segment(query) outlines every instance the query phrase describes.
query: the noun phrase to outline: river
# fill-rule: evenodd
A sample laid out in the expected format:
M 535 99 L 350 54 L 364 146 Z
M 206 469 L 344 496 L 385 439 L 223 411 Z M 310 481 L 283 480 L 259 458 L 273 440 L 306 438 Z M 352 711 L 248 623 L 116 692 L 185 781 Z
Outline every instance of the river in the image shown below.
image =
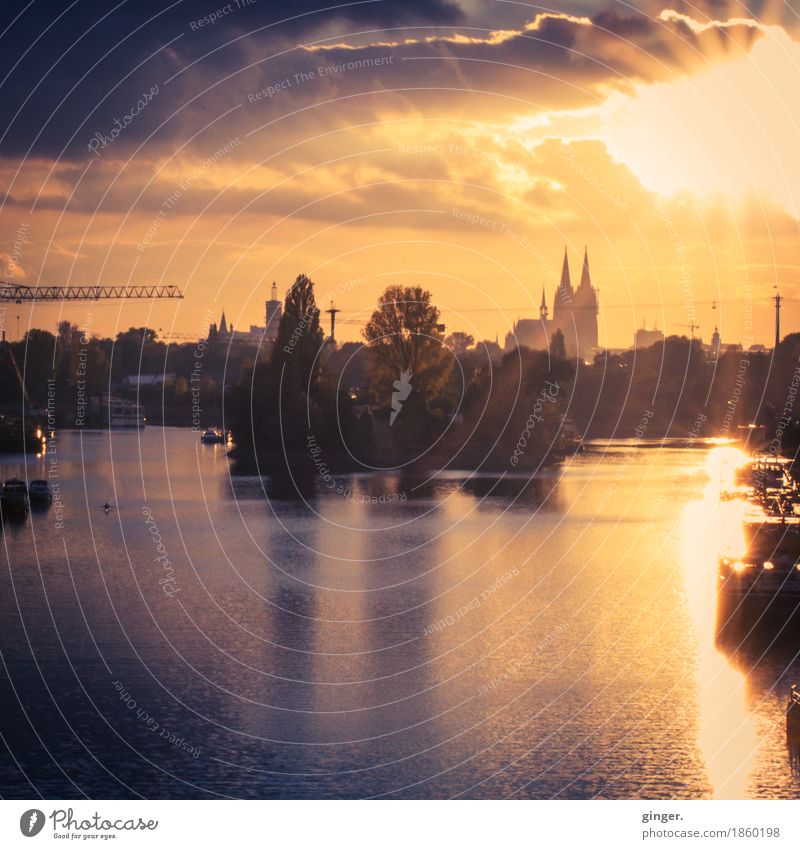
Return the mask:
M 3 755 L 0 788 L 3 797 L 45 797 L 492 798 L 797 798 L 800 780 L 786 748 L 782 709 L 790 683 L 800 677 L 796 647 L 714 643 L 716 575 L 712 550 L 720 533 L 715 488 L 740 458 L 735 448 L 711 443 L 692 448 L 615 442 L 596 445 L 523 488 L 518 478 L 470 480 L 454 472 L 428 483 L 392 475 L 339 478 L 345 492 L 323 491 L 307 501 L 287 499 L 255 477 L 232 477 L 224 446 L 203 446 L 189 430 L 150 428 L 142 432 L 63 432 L 40 458 L 1 457 L 0 476 L 48 477 L 58 485 L 58 503 L 4 530 L 0 596 Z

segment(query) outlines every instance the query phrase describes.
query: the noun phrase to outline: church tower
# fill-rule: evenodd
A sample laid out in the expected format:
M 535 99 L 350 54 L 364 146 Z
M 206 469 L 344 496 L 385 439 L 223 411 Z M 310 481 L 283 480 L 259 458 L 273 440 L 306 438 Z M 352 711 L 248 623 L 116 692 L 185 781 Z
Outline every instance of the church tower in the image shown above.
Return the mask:
M 567 252 L 567 248 L 565 247 L 562 269 L 561 279 L 556 291 L 556 295 L 554 301 L 554 311 L 553 315 L 554 321 L 558 321 L 566 316 L 570 309 L 574 294 L 571 283 L 570 276 Z
M 268 339 L 273 339 L 277 338 L 278 330 L 282 314 L 282 304 L 278 297 L 277 285 L 275 281 L 272 284 L 270 297 L 265 304 L 265 315 L 266 319 L 265 334 Z
M 506 335 L 505 350 L 521 347 L 546 351 L 555 332 L 559 330 L 563 333 L 565 352 L 570 359 L 590 360 L 593 355 L 593 349 L 598 347 L 598 321 L 599 303 L 598 290 L 593 287 L 589 268 L 588 251 L 584 253 L 582 272 L 579 286 L 574 290 L 571 281 L 567 251 L 565 247 L 560 281 L 556 288 L 551 318 L 547 305 L 545 290 L 543 289 L 538 318 L 524 318 L 516 321 L 511 331 Z
M 578 355 L 583 359 L 588 359 L 591 355 L 591 349 L 598 347 L 598 303 L 597 290 L 592 286 L 588 258 L 588 249 L 585 249 L 582 272 L 580 284 L 575 293 L 573 304 L 573 311 L 578 340 Z
M 717 327 L 715 326 L 713 334 L 711 340 L 710 353 L 713 359 L 717 359 L 719 355 L 721 346 L 721 338 Z

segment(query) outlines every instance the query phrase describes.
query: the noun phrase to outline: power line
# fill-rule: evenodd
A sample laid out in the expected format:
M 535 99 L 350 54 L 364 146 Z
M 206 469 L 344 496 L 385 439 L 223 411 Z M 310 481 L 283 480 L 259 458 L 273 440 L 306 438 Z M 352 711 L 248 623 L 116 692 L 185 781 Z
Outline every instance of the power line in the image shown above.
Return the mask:
M 503 312 L 512 313 L 538 310 L 538 305 L 532 303 L 523 306 L 505 307 L 471 307 L 467 308 L 445 307 L 439 307 L 440 312 L 455 313 L 482 312 Z M 611 309 L 645 309 L 683 307 L 688 306 L 686 301 L 679 302 L 668 302 L 609 304 L 601 303 L 600 310 Z M 691 302 L 691 306 L 708 306 L 714 309 L 725 305 L 755 303 L 754 299 L 746 299 L 728 299 L 724 301 L 697 301 Z M 361 320 L 353 317 L 362 313 L 351 311 L 342 311 L 344 315 L 348 317 L 338 319 L 339 322 L 350 323 Z M 781 296 L 781 302 L 800 303 L 800 299 L 791 299 Z M 365 320 L 372 314 L 372 309 L 364 310 Z

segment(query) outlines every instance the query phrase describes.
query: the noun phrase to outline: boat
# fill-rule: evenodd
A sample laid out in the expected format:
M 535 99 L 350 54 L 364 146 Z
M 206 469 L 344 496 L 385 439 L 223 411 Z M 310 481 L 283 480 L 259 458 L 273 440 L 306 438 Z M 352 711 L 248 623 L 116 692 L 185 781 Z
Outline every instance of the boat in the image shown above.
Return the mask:
M 748 503 L 742 515 L 742 549 L 720 550 L 718 561 L 719 599 L 722 625 L 739 627 L 745 618 L 753 627 L 776 623 L 782 626 L 800 617 L 800 493 L 787 459 L 756 453 L 750 463 L 740 470 L 735 497 L 741 497 Z
M 776 552 L 770 560 L 750 557 L 739 559 L 719 558 L 719 576 L 722 588 L 727 594 L 752 600 L 759 599 L 769 602 L 779 597 L 792 597 L 794 605 L 800 601 L 800 564 L 797 557 L 785 552 Z
M 790 491 L 796 488 L 790 473 L 791 462 L 788 458 L 777 457 L 764 453 L 754 455 L 750 463 L 738 469 L 736 474 L 737 482 L 753 488 L 756 497 L 777 491 Z
M 0 503 L 4 517 L 24 518 L 29 513 L 29 499 L 27 486 L 24 481 L 13 478 L 5 482 L 0 493 Z
M 108 422 L 110 428 L 125 428 L 144 429 L 146 425 L 146 419 L 144 407 L 139 405 L 136 401 L 112 395 L 106 395 L 102 397 L 103 420 Z
M 44 442 L 43 426 L 35 418 L 17 418 L 0 415 L 0 453 L 39 453 L 43 450 Z
M 796 515 L 776 515 L 764 514 L 760 516 L 746 517 L 743 523 L 743 529 L 747 555 L 754 560 L 773 560 L 777 554 L 791 555 L 795 560 L 800 559 L 800 517 Z
M 208 428 L 201 436 L 201 443 L 206 444 L 224 444 L 226 440 L 223 432 L 218 428 Z
M 36 479 L 30 482 L 28 491 L 29 501 L 31 504 L 44 505 L 49 505 L 52 501 L 52 491 L 47 480 Z

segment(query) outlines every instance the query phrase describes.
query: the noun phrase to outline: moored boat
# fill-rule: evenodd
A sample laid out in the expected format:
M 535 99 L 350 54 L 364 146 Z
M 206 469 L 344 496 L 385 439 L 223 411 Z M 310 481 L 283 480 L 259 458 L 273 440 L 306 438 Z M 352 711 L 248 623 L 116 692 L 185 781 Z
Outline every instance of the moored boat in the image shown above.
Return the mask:
M 205 444 L 222 444 L 226 441 L 223 432 L 218 428 L 208 428 L 201 436 L 201 442 Z
M 44 443 L 44 436 L 42 427 L 35 418 L 25 418 L 27 419 L 0 416 L 0 453 L 41 453 Z
M 36 479 L 31 481 L 28 489 L 29 503 L 39 505 L 49 505 L 52 501 L 52 491 L 47 480 Z
M 737 483 L 753 487 L 756 496 L 775 491 L 790 491 L 794 489 L 794 483 L 790 473 L 791 463 L 788 459 L 767 454 L 756 454 L 749 463 L 737 470 Z
M 737 482 L 740 486 L 729 496 L 743 499 L 748 503 L 741 515 L 741 539 L 734 534 L 726 539 L 725 548 L 720 552 L 718 563 L 720 627 L 736 630 L 747 623 L 747 633 L 754 629 L 774 625 L 784 629 L 789 622 L 796 622 L 800 613 L 800 494 L 788 460 L 760 453 L 739 470 Z
M 29 499 L 27 486 L 24 481 L 13 478 L 5 482 L 0 493 L 0 503 L 4 517 L 25 517 L 29 511 Z
M 132 400 L 112 395 L 106 395 L 102 397 L 103 418 L 111 428 L 125 428 L 144 429 L 146 425 L 146 419 L 144 407 Z

